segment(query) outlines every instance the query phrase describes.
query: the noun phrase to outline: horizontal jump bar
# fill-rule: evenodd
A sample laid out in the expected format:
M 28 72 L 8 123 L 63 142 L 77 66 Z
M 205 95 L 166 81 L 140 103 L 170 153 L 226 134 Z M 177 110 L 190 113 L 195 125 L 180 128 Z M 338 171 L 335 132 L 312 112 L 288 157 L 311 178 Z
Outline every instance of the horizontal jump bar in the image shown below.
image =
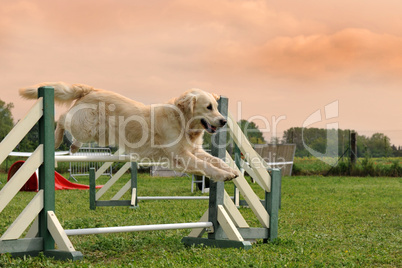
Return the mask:
M 113 155 L 107 156 L 109 155 L 76 155 L 78 156 L 72 155 L 59 155 L 61 156 L 56 155 L 55 157 L 55 161 L 58 162 L 138 162 L 138 158 L 131 157 L 130 155 L 116 155 L 118 156 Z M 167 163 L 165 162 L 141 162 L 136 165 L 141 166 L 150 166 L 163 165 L 167 165 Z
M 285 162 L 267 162 L 268 165 L 286 165 L 293 164 L 293 161 L 289 161 Z
M 144 200 L 209 200 L 209 196 L 142 196 L 144 197 L 138 196 L 137 198 L 139 201 Z
M 185 223 L 165 224 L 145 225 L 129 226 L 107 227 L 94 228 L 78 229 L 73 229 L 65 230 L 65 232 L 68 236 L 79 235 L 103 234 L 108 233 L 130 232 L 143 231 L 167 230 L 178 229 L 204 228 L 213 226 L 212 222 L 197 222 L 195 223 Z

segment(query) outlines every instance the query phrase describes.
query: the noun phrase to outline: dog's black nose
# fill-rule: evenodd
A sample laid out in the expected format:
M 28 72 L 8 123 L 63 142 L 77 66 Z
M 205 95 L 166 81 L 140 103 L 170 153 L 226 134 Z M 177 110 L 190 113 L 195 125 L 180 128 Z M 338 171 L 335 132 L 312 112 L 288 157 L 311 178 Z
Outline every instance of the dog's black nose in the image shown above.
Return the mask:
M 222 119 L 219 121 L 221 126 L 224 126 L 227 122 L 227 120 L 226 119 Z

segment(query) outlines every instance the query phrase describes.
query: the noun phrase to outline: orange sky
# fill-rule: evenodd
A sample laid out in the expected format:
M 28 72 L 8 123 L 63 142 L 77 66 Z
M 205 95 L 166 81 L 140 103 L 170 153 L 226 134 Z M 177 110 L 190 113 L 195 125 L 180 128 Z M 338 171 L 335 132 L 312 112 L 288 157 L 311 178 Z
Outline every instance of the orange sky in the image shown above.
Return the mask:
M 322 122 L 310 126 L 325 127 L 327 123 L 337 122 L 342 129 L 355 129 L 362 135 L 370 135 L 376 132 L 382 132 L 389 136 L 393 144 L 402 145 L 402 4 L 401 0 L 372 0 L 240 1 L 219 0 L 211 1 L 111 1 L 76 1 L 42 0 L 32 1 L 2 0 L 0 11 L 0 99 L 16 104 L 13 113 L 15 119 L 20 119 L 33 103 L 19 98 L 17 88 L 46 81 L 64 81 L 70 83 L 83 83 L 114 91 L 147 104 L 163 102 L 193 87 L 228 96 L 232 113 L 246 119 L 255 118 L 260 128 L 267 130 L 266 137 L 271 137 L 275 124 L 278 137 L 289 127 L 301 126 L 312 113 L 335 101 L 339 102 L 339 116 Z

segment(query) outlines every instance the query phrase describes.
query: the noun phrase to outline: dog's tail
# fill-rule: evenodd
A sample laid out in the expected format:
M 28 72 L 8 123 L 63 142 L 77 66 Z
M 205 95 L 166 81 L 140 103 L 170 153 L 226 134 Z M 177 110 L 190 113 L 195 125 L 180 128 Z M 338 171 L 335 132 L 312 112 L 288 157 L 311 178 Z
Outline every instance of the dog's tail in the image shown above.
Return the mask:
M 19 93 L 23 98 L 30 99 L 37 99 L 37 92 L 39 87 L 49 86 L 54 88 L 54 95 L 55 101 L 61 104 L 70 104 L 74 100 L 81 98 L 86 95 L 95 90 L 93 87 L 87 85 L 81 84 L 76 84 L 70 85 L 66 83 L 62 82 L 46 82 L 38 84 L 28 87 L 19 89 Z

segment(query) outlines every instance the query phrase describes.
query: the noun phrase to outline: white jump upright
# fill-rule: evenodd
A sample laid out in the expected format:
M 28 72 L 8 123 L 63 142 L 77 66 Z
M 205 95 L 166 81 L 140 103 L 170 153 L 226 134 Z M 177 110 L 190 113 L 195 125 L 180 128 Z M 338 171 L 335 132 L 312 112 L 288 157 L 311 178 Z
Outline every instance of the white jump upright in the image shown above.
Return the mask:
M 225 190 L 223 182 L 211 182 L 210 186 L 209 207 L 202 217 L 199 222 L 110 227 L 64 230 L 57 218 L 55 212 L 55 196 L 54 173 L 55 161 L 73 161 L 70 156 L 59 156 L 55 158 L 54 149 L 54 118 L 53 88 L 40 88 L 38 93 L 39 99 L 30 112 L 10 133 L 0 144 L 0 162 L 2 162 L 34 124 L 39 119 L 40 145 L 32 155 L 0 192 L 0 213 L 29 178 L 32 173 L 39 167 L 39 184 L 40 190 L 23 212 L 0 238 L 0 253 L 10 252 L 14 255 L 24 255 L 37 254 L 42 251 L 47 255 L 60 259 L 82 259 L 82 254 L 74 249 L 68 235 L 85 235 L 105 233 L 179 229 L 188 228 L 193 229 L 188 236 L 183 238 L 182 242 L 186 245 L 201 245 L 219 247 L 233 247 L 247 249 L 252 248 L 249 240 L 262 239 L 266 242 L 277 238 L 280 189 L 280 170 L 272 170 L 270 175 L 266 169 L 266 163 L 254 151 L 232 117 L 228 115 L 228 98 L 221 97 L 219 101 L 219 110 L 228 120 L 228 129 L 238 147 L 250 163 L 254 178 L 265 191 L 265 201 L 261 202 L 242 175 L 233 180 L 235 184 L 260 222 L 261 227 L 253 228 L 249 226 Z M 239 157 L 235 157 L 236 163 L 226 151 L 226 131 L 220 131 L 214 137 L 216 146 L 212 148 L 212 154 L 226 160 L 234 168 L 238 168 L 240 164 Z M 94 190 L 95 180 L 112 161 L 126 162 L 126 171 L 131 165 L 132 171 L 137 172 L 137 163 L 128 163 L 134 160 L 120 155 L 106 157 L 98 157 L 98 161 L 107 162 L 95 173 L 94 169 L 90 169 L 91 186 Z M 136 185 L 129 181 L 128 186 L 116 193 L 117 199 L 123 195 L 126 188 L 136 189 Z M 34 222 L 25 239 L 19 238 L 24 231 L 33 220 Z M 74 157 L 78 161 L 97 161 L 92 157 Z M 137 202 L 137 197 L 135 191 L 130 202 L 131 206 Z M 95 194 L 101 195 L 102 189 Z M 90 202 L 96 202 L 95 198 Z M 203 236 L 207 232 L 207 237 Z

